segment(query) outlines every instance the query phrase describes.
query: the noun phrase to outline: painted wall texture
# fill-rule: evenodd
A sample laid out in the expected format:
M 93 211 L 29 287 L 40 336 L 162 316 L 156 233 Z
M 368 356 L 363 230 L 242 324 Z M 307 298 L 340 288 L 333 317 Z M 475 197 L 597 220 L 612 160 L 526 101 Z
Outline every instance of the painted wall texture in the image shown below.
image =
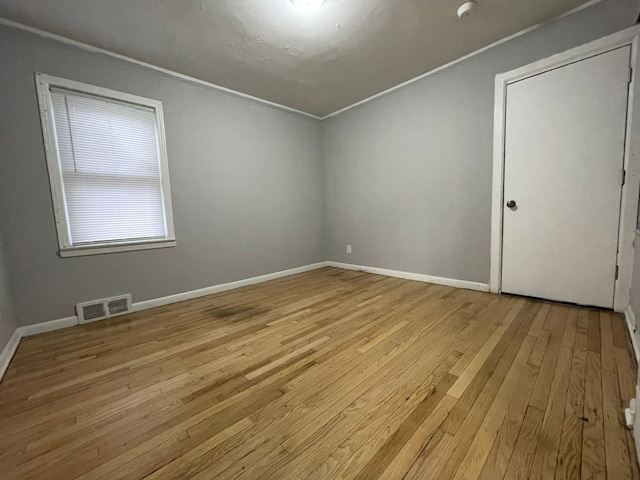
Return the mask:
M 96 55 L 2 26 L 0 36 L 0 232 L 5 240 L 6 260 L 17 318 L 24 325 L 72 316 L 77 302 L 130 292 L 136 302 L 306 265 L 323 260 L 322 236 L 323 214 L 319 121 L 284 112 L 233 96 L 181 81 L 101 55 Z M 61 259 L 57 253 L 57 240 L 33 73 L 37 71 L 162 101 L 164 108 L 177 247 L 173 248 Z
M 628 27 L 635 23 L 638 5 L 635 0 L 611 0 L 527 34 L 356 108 L 323 122 L 324 136 L 326 222 L 326 247 L 329 260 L 476 282 L 488 283 L 490 267 L 490 233 L 494 88 L 495 74 L 511 70 Z M 346 244 L 352 244 L 352 254 L 346 254 Z
M 493 115 L 493 80 L 496 75 L 632 25 L 638 7 L 635 0 L 608 0 L 599 5 L 507 43 L 324 122 L 284 112 L 240 98 L 171 78 L 134 65 L 0 26 L 0 234 L 4 239 L 5 260 L 17 324 L 27 325 L 74 315 L 75 303 L 130 292 L 136 302 L 329 260 L 488 283 Z M 62 259 L 57 255 L 57 242 L 33 72 L 37 71 L 163 101 L 164 107 L 177 244 L 175 248 Z M 346 255 L 346 244 L 353 245 L 353 254 Z
M 636 317 L 636 324 L 640 319 L 640 231 L 637 231 L 634 243 L 635 248 L 634 251 L 634 259 L 631 292 L 630 305 Z M 640 340 L 640 332 L 637 332 L 638 339 Z
M 2 352 L 16 329 L 17 325 L 15 319 L 9 285 L 7 272 L 6 271 L 2 244 L 2 240 L 0 237 L 0 352 Z
M 630 305 L 636 318 L 636 329 L 635 334 L 636 340 L 640 340 L 640 332 L 637 328 L 640 317 L 640 231 L 637 231 L 634 243 L 635 245 L 632 283 L 631 292 Z M 635 439 L 640 438 L 640 410 L 636 410 L 636 412 L 633 429 Z M 640 392 L 640 370 L 638 374 L 636 386 L 636 402 L 640 403 L 640 395 L 637 394 Z M 639 460 L 640 460 L 640 441 L 636 441 L 636 453 Z

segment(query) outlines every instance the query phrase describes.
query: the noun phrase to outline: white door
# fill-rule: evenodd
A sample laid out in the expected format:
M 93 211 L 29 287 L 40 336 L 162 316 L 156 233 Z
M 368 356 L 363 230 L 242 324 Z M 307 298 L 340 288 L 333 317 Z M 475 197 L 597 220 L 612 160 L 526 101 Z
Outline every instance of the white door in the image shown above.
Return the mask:
M 507 85 L 506 109 L 502 279 L 502 292 L 581 304 L 612 308 L 613 304 L 623 171 L 623 164 L 631 48 L 626 46 Z

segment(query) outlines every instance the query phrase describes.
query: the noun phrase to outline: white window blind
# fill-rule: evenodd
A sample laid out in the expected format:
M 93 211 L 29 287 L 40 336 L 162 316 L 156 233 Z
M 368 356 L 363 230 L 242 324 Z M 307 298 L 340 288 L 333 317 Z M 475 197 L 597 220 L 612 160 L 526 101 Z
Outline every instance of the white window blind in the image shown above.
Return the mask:
M 168 238 L 167 221 L 163 191 L 161 156 L 156 113 L 153 108 L 84 94 L 51 86 L 51 99 L 64 201 L 66 211 L 69 247 L 116 243 L 162 240 Z

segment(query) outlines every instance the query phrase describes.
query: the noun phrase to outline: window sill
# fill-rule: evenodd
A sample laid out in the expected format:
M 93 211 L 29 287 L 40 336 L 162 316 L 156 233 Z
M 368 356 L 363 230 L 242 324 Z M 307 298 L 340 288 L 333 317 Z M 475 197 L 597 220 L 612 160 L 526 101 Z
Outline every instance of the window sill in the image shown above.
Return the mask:
M 133 251 L 164 248 L 175 247 L 176 243 L 175 238 L 166 240 L 147 242 L 135 242 L 115 244 L 74 247 L 60 249 L 59 253 L 62 258 L 84 256 Z

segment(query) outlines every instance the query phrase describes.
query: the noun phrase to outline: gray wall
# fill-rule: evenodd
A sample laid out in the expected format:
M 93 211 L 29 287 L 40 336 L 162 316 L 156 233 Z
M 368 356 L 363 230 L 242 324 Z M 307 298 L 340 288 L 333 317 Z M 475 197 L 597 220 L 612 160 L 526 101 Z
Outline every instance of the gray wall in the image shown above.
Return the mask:
M 494 75 L 634 24 L 637 0 L 608 0 L 595 7 L 503 45 L 323 123 L 174 79 L 137 66 L 0 26 L 0 225 L 16 319 L 24 325 L 70 316 L 77 302 L 129 292 L 140 301 L 318 262 L 326 259 L 480 282 L 488 282 Z M 38 71 L 164 101 L 177 248 L 63 259 L 59 258 L 33 74 Z M 346 243 L 353 245 L 353 255 L 345 255 Z
M 2 243 L 2 239 L 0 237 L 0 352 L 2 352 L 17 327 L 15 320 L 10 292 L 8 277 L 5 266 Z
M 323 225 L 321 130 L 318 121 L 181 81 L 136 66 L 0 26 L 0 233 L 4 237 L 6 258 L 18 323 L 26 325 L 74 315 L 74 305 L 78 302 L 128 292 L 140 301 L 323 261 L 322 237 Z M 61 259 L 59 255 L 34 80 L 34 70 L 162 101 L 164 106 L 174 218 L 178 246 L 174 248 Z
M 485 283 L 489 282 L 490 260 L 490 229 L 494 79 L 497 73 L 505 72 L 633 25 L 637 17 L 638 4 L 636 0 L 608 0 L 592 8 L 539 29 L 324 122 L 325 190 L 326 214 L 326 251 L 329 260 Z M 352 244 L 353 254 L 346 255 L 346 244 Z
M 634 242 L 634 256 L 633 271 L 630 304 L 636 318 L 636 326 L 635 336 L 637 340 L 640 340 L 640 331 L 638 331 L 637 327 L 640 322 L 640 231 L 636 231 L 636 234 Z M 640 414 L 636 413 L 634 424 L 634 436 L 636 439 L 640 438 Z M 636 454 L 640 462 L 640 441 L 636 440 Z M 640 387 L 640 369 L 637 374 L 637 381 L 636 385 Z M 640 398 L 636 398 L 636 402 L 640 402 Z
M 636 323 L 640 323 L 640 231 L 637 231 L 634 243 L 634 257 L 632 281 L 631 292 L 630 305 L 636 317 Z M 639 336 L 640 332 L 637 332 Z

